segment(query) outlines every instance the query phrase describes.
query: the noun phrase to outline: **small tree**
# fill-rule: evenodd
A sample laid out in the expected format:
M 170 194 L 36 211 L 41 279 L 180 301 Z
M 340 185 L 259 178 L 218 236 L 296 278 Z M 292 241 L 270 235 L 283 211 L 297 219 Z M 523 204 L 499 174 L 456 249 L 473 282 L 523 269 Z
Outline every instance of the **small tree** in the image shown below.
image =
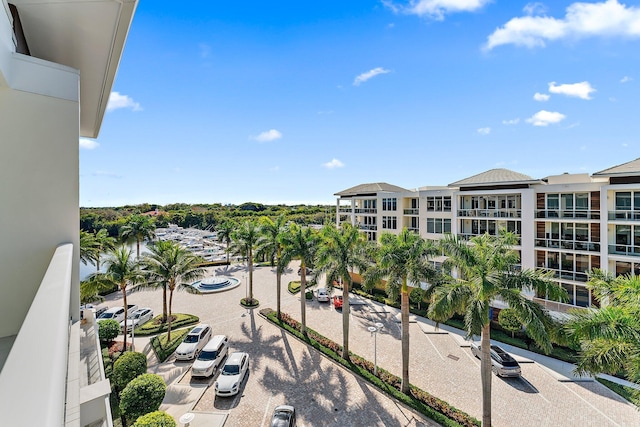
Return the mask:
M 132 427 L 176 427 L 176 423 L 174 419 L 164 411 L 156 411 L 144 415 L 138 418 Z
M 116 360 L 113 369 L 111 379 L 118 390 L 122 390 L 134 379 L 140 375 L 146 373 L 147 367 L 147 358 L 143 353 L 135 352 L 126 352 Z
M 115 320 L 103 320 L 99 322 L 98 333 L 100 340 L 104 342 L 109 342 L 116 338 L 119 334 L 121 329 L 119 323 Z
M 518 318 L 515 310 L 508 308 L 500 310 L 498 317 L 498 321 L 501 327 L 511 333 L 513 339 L 514 333 L 520 331 L 522 328 L 522 324 Z
M 129 382 L 120 395 L 120 411 L 129 419 L 136 419 L 141 416 L 157 410 L 162 402 L 166 392 L 166 386 L 163 380 L 159 375 L 153 374 L 143 374 Z
M 421 303 L 423 302 L 426 295 L 426 291 L 419 287 L 414 287 L 411 291 L 409 297 L 410 301 L 414 304 L 417 304 L 419 310 L 420 308 L 421 310 Z

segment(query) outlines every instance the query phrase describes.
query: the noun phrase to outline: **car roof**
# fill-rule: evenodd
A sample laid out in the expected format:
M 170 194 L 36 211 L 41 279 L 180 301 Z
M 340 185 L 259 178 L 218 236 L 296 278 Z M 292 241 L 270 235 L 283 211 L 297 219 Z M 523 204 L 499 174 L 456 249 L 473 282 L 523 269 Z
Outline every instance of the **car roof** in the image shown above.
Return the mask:
M 120 306 L 121 307 L 113 307 L 106 310 L 105 313 L 113 313 L 122 310 L 124 310 L 124 307 Z
M 203 351 L 208 351 L 217 349 L 217 348 L 221 341 L 225 340 L 228 338 L 224 335 L 215 335 L 209 340 L 205 346 L 204 345 Z
M 205 328 L 210 326 L 206 324 L 205 324 L 198 324 L 188 333 L 191 334 L 200 334 L 200 332 Z
M 239 364 L 241 361 L 243 356 L 247 354 L 248 353 L 242 352 L 233 352 L 229 357 L 226 363 L 224 364 Z

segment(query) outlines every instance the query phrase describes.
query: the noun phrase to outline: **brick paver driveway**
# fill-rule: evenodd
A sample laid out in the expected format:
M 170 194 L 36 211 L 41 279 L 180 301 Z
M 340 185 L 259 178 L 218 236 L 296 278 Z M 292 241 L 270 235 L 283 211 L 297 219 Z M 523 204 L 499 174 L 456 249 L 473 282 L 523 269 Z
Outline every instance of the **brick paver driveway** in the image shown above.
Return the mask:
M 266 426 L 274 407 L 285 403 L 294 405 L 299 413 L 299 423 L 304 426 L 427 426 L 426 421 L 323 357 L 317 352 L 267 322 L 256 314 L 242 309 L 238 302 L 247 292 L 243 286 L 218 294 L 206 295 L 174 294 L 174 312 L 194 313 L 212 326 L 215 334 L 223 333 L 229 335 L 232 349 L 247 351 L 251 357 L 249 377 L 237 398 L 215 398 L 212 388 L 208 388 L 194 410 L 230 413 L 225 426 Z M 640 426 L 640 414 L 634 407 L 597 382 L 582 383 L 560 382 L 535 362 L 522 365 L 523 379 L 501 379 L 493 376 L 493 421 L 495 426 L 550 426 Z M 413 322 L 410 326 L 411 348 L 410 371 L 412 383 L 477 417 L 481 417 L 479 361 L 472 356 L 468 348 L 462 348 L 449 334 L 426 334 Z M 352 307 L 350 345 L 353 352 L 373 360 L 373 338 L 367 330 L 372 323 L 380 322 L 386 325 L 377 338 L 378 364 L 399 376 L 401 370 L 400 327 L 395 320 L 396 310 L 363 300 L 364 304 Z M 312 300 L 307 306 L 307 322 L 310 327 L 341 344 L 342 340 L 341 314 L 330 305 Z M 275 275 L 269 267 L 258 267 L 254 274 L 254 293 L 264 307 L 275 308 Z M 299 320 L 300 306 L 299 295 L 288 295 L 285 284 L 297 278 L 297 265 L 293 265 L 283 279 L 283 310 Z M 151 306 L 157 314 L 161 311 L 161 293 L 145 291 L 133 294 L 129 299 L 141 306 Z M 246 274 L 243 266 L 231 266 L 227 273 L 241 279 Z M 120 300 L 113 296 L 106 303 L 112 307 Z M 211 269 L 212 274 L 225 274 L 225 268 Z M 189 381 L 188 373 L 183 381 Z

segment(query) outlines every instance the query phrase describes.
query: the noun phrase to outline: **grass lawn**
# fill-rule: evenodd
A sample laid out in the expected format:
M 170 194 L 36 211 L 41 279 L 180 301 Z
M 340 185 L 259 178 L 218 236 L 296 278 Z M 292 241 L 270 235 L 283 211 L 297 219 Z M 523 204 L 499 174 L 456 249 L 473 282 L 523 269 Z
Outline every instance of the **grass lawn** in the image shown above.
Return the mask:
M 152 338 L 151 343 L 153 349 L 160 362 L 164 362 L 175 350 L 190 330 L 190 328 L 183 328 L 185 329 L 171 330 L 171 340 L 167 341 L 167 334 L 165 333 Z
M 161 322 L 162 315 L 160 314 L 141 326 L 135 329 L 135 336 L 145 336 L 157 334 L 167 331 L 167 324 Z M 172 330 L 182 327 L 198 323 L 199 321 L 199 317 L 194 315 L 189 314 L 173 313 L 174 319 L 171 325 Z
M 630 387 L 624 386 L 610 381 L 602 378 L 596 377 L 596 380 L 619 395 L 637 406 L 640 406 L 640 398 L 638 395 L 638 391 Z

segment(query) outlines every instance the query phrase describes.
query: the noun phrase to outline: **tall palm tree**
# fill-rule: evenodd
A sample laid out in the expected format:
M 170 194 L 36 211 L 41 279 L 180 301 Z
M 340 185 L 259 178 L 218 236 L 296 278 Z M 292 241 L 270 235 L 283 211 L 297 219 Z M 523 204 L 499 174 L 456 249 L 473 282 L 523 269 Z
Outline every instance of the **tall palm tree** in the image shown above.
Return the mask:
M 581 351 L 576 371 L 581 374 L 587 373 L 592 374 L 602 373 L 617 374 L 624 368 L 628 379 L 640 385 L 640 277 L 628 275 L 614 277 L 599 270 L 594 270 L 590 274 L 587 284 L 595 297 L 603 306 L 597 309 L 574 311 L 572 317 L 565 327 L 571 336 L 581 343 Z M 640 400 L 640 390 L 636 390 L 635 395 Z
M 365 271 L 371 264 L 367 254 L 368 247 L 365 235 L 349 224 L 344 224 L 339 229 L 332 225 L 324 226 L 321 233 L 323 239 L 317 254 L 316 277 L 326 273 L 326 279 L 329 284 L 341 282 L 343 287 L 343 304 L 342 308 L 343 326 L 343 358 L 349 361 L 349 314 L 350 310 L 349 301 L 349 293 L 352 283 L 352 279 L 350 273 L 356 269 L 361 272 Z
M 168 288 L 169 294 L 167 321 L 167 340 L 171 340 L 172 307 L 173 291 L 183 289 L 188 291 L 193 288 L 189 285 L 203 276 L 205 271 L 204 267 L 200 266 L 202 259 L 176 243 L 169 241 L 165 241 L 152 245 L 149 254 L 145 255 L 143 262 L 145 268 L 145 272 L 150 281 L 160 284 L 164 288 L 163 297 L 163 302 L 166 306 L 166 291 Z
M 230 220 L 226 220 L 220 224 L 216 229 L 218 241 L 226 243 L 227 266 L 229 263 L 230 245 L 233 240 L 233 233 L 236 228 L 236 224 Z
M 85 266 L 90 262 L 94 262 L 98 254 L 97 242 L 93 233 L 82 230 L 80 230 L 79 248 L 80 254 L 80 259 Z
M 113 237 L 109 236 L 108 229 L 103 228 L 95 233 L 95 244 L 97 249 L 97 253 L 95 259 L 96 271 L 100 271 L 100 261 L 102 254 L 106 253 L 115 249 L 116 241 Z
M 249 285 L 249 291 L 248 300 L 244 302 L 249 305 L 254 305 L 253 290 L 253 252 L 256 247 L 260 234 L 260 227 L 253 221 L 246 221 L 232 232 L 232 245 L 231 250 L 246 257 L 248 261 Z
M 285 267 L 282 261 L 283 241 L 283 237 L 287 230 L 287 223 L 285 215 L 281 214 L 274 220 L 268 217 L 262 217 L 260 220 L 262 227 L 262 235 L 258 242 L 259 252 L 267 255 L 271 262 L 272 266 L 276 266 L 276 282 L 277 304 L 277 316 L 279 320 L 281 316 L 281 277 Z
M 122 246 L 111 251 L 105 262 L 106 269 L 104 273 L 98 272 L 94 273 L 88 277 L 86 281 L 91 285 L 103 288 L 116 287 L 122 292 L 125 320 L 128 316 L 127 299 L 127 289 L 134 287 L 141 283 L 143 278 L 138 262 L 133 259 L 131 252 L 127 247 Z M 124 342 L 123 351 L 127 350 L 127 334 L 124 334 Z
M 136 258 L 140 257 L 140 242 L 146 239 L 151 240 L 155 238 L 155 226 L 152 220 L 147 216 L 139 214 L 135 214 L 130 217 L 125 225 L 120 230 L 120 236 L 123 241 L 135 241 L 137 246 Z
M 383 233 L 380 238 L 380 245 L 377 250 L 376 265 L 366 271 L 364 275 L 363 286 L 370 288 L 385 277 L 387 290 L 400 288 L 401 299 L 402 351 L 402 375 L 401 392 L 409 393 L 409 282 L 419 286 L 421 282 L 426 282 L 436 277 L 436 271 L 428 261 L 429 257 L 438 253 L 435 247 L 417 234 L 409 231 L 405 227 L 399 235 L 388 233 Z
M 307 268 L 314 266 L 315 256 L 319 242 L 317 234 L 313 229 L 296 224 L 292 224 L 287 233 L 283 234 L 282 241 L 284 249 L 282 256 L 282 262 L 285 266 L 289 264 L 292 259 L 300 259 L 300 268 L 301 284 L 300 288 L 301 310 L 301 334 L 307 335 L 306 320 L 306 295 L 307 273 Z
M 164 256 L 163 252 L 170 250 L 173 246 L 173 241 L 155 241 L 149 248 L 149 253 L 142 256 L 141 264 L 146 280 L 145 288 L 156 288 L 161 287 L 163 296 L 163 312 L 161 321 L 163 323 L 167 322 L 168 313 L 167 282 L 164 278 L 164 276 L 156 274 L 157 264 L 161 262 Z
M 558 284 L 552 281 L 548 272 L 537 270 L 526 270 L 518 271 L 513 267 L 519 263 L 519 254 L 510 248 L 517 243 L 517 236 L 502 229 L 499 236 L 482 235 L 471 238 L 470 245 L 450 235 L 441 240 L 441 245 L 448 258 L 447 262 L 458 270 L 459 276 L 435 287 L 432 294 L 433 298 L 428 310 L 428 317 L 441 323 L 457 313 L 464 315 L 465 327 L 468 336 L 481 335 L 481 373 L 483 408 L 482 426 L 487 427 L 491 426 L 491 387 L 492 371 L 490 351 L 490 304 L 497 299 L 504 301 L 514 310 L 519 320 L 527 329 L 528 334 L 545 353 L 552 350 L 549 332 L 552 320 L 539 304 L 526 298 L 521 291 L 532 289 L 547 295 L 550 299 L 559 300 L 566 299 L 566 291 Z

